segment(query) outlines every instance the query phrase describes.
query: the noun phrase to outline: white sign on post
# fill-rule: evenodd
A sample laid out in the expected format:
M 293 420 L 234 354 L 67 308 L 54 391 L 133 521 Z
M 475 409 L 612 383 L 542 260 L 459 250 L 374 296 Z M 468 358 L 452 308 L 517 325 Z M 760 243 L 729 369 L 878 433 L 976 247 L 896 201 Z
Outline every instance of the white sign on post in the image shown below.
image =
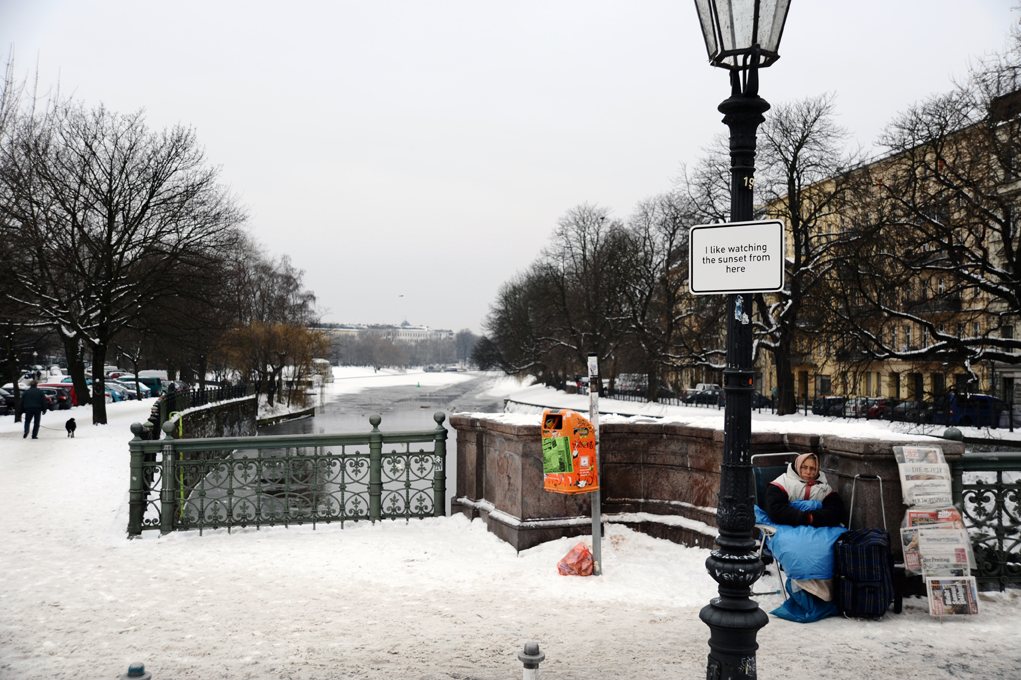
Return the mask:
M 785 280 L 784 224 L 778 220 L 757 221 L 694 226 L 689 230 L 689 291 L 695 295 L 752 292 L 775 292 L 783 289 Z

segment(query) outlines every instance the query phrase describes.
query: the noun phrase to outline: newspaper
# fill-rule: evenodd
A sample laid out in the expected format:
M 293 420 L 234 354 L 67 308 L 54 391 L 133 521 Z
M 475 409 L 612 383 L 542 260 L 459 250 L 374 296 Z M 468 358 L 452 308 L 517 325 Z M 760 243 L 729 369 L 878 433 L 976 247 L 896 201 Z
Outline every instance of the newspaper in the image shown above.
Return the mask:
M 949 465 L 945 463 L 905 463 L 898 465 L 904 503 L 910 506 L 914 505 L 931 506 L 945 506 L 952 504 L 951 487 L 951 475 Z
M 909 508 L 905 513 L 904 525 L 908 527 L 915 527 L 926 526 L 932 524 L 949 524 L 960 528 L 964 528 L 963 518 L 957 508 L 953 506 L 933 508 Z
M 978 615 L 978 603 L 976 578 L 968 576 L 960 577 L 926 577 L 926 585 L 928 594 L 930 614 L 934 616 L 961 615 Z
M 915 575 L 922 573 L 922 563 L 918 548 L 918 534 L 921 527 L 945 529 L 963 529 L 965 525 L 959 511 L 953 506 L 942 508 L 910 508 L 906 511 L 901 531 L 901 537 L 906 571 Z
M 894 446 L 893 451 L 898 464 L 925 463 L 946 463 L 942 450 L 935 447 L 912 447 Z
M 967 530 L 951 527 L 943 528 L 937 525 L 918 529 L 918 550 L 922 570 L 927 577 L 947 575 L 967 575 L 967 571 L 976 567 L 975 560 Z

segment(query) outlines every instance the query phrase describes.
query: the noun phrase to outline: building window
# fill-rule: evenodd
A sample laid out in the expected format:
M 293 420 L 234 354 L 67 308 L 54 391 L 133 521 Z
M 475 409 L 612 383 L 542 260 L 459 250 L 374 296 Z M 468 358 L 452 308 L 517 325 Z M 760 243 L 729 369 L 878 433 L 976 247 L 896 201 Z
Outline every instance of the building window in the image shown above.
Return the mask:
M 910 326 L 905 326 L 905 349 L 912 349 L 912 330 Z
M 981 326 L 980 322 L 973 322 L 973 337 L 981 337 Z
M 1002 339 L 1011 340 L 1014 338 L 1014 328 L 1011 324 L 1011 326 L 1004 326 L 1001 330 Z M 1015 353 L 1015 347 L 1010 347 L 1006 350 L 1011 353 Z

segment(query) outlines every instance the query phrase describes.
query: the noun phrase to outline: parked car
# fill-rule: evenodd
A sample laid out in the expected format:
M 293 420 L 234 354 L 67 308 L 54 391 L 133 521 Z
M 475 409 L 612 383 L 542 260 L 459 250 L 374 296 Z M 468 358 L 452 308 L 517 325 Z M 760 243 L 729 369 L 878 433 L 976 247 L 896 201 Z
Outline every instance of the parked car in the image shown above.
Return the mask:
M 882 419 L 891 419 L 891 414 L 893 409 L 900 401 L 899 399 L 889 398 L 882 398 L 877 400 L 868 410 L 867 417 L 871 419 L 881 418 Z
M 1005 402 L 993 396 L 978 394 L 958 394 L 952 393 L 941 398 L 934 403 L 930 422 L 938 424 L 961 426 L 994 427 L 999 425 L 1001 413 L 1010 410 L 1010 406 Z
M 15 399 L 13 393 L 0 387 L 0 403 L 3 403 L 4 414 L 13 414 L 15 411 Z
M 106 403 L 111 403 L 124 400 L 126 397 L 117 394 L 107 386 L 105 386 L 105 399 Z M 75 405 L 78 405 L 78 400 L 72 387 L 70 391 Z M 72 379 L 68 377 L 63 380 L 61 384 L 68 383 L 72 383 Z M 92 383 L 92 379 L 86 379 L 86 384 L 91 387 Z
M 753 409 L 763 409 L 772 408 L 772 400 L 758 392 L 753 392 L 752 396 L 751 403 Z
M 49 406 L 49 410 L 64 410 L 72 408 L 72 399 L 69 391 L 61 387 L 46 385 L 39 385 L 39 388 L 47 395 L 49 404 L 51 397 L 53 402 Z
M 118 378 L 114 382 L 126 388 L 132 396 L 136 394 L 136 384 L 133 378 L 129 376 L 122 379 Z M 150 388 L 144 383 L 140 381 L 137 385 L 137 394 L 143 399 L 150 397 L 151 393 Z
M 870 408 L 877 400 L 876 398 L 858 397 L 854 397 L 848 399 L 843 408 L 843 415 L 846 417 L 866 417 Z
M 904 400 L 894 406 L 890 413 L 890 419 L 893 420 L 920 423 L 931 422 L 932 410 L 932 404 L 924 401 L 909 400 Z
M 134 390 L 130 390 L 125 386 L 121 385 L 115 381 L 105 381 L 104 386 L 106 389 L 112 391 L 115 397 L 115 401 L 125 401 L 135 399 L 137 395 Z
M 710 390 L 697 390 L 691 393 L 683 399 L 683 403 L 697 405 L 701 404 L 722 406 L 725 401 L 725 396 L 723 390 L 708 389 Z
M 166 391 L 167 379 L 156 376 L 148 375 L 142 375 L 143 372 L 140 372 L 138 378 L 139 383 L 149 388 L 150 396 L 158 396 Z M 136 376 L 128 374 L 120 377 L 120 380 L 126 381 L 133 385 Z M 587 376 L 584 383 L 587 385 Z
M 812 408 L 812 413 L 816 415 L 835 416 L 843 415 L 844 406 L 847 400 L 845 397 L 826 396 L 817 398 L 813 403 Z
M 1010 428 L 1017 429 L 1021 428 L 1021 409 L 1015 406 L 1012 410 L 1008 409 L 1000 413 L 999 427 L 1005 429 Z

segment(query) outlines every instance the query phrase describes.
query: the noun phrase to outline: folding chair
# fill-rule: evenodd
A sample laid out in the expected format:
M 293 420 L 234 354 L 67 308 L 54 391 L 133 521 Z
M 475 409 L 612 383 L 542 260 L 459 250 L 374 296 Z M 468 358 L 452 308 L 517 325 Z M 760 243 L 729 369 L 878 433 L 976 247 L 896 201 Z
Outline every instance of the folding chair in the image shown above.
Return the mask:
M 755 504 L 764 510 L 766 490 L 770 482 L 771 482 L 785 472 L 787 468 L 786 464 L 767 466 L 755 466 L 756 459 L 771 457 L 784 456 L 788 457 L 793 461 L 799 454 L 795 452 L 779 452 L 781 453 L 754 454 L 750 459 L 754 481 Z M 786 600 L 788 596 L 785 585 L 782 565 L 774 559 L 765 543 L 766 539 L 774 534 L 776 529 L 772 526 L 755 523 L 755 528 L 759 533 L 760 543 L 758 554 L 764 565 L 772 563 L 776 564 L 781 587 Z

